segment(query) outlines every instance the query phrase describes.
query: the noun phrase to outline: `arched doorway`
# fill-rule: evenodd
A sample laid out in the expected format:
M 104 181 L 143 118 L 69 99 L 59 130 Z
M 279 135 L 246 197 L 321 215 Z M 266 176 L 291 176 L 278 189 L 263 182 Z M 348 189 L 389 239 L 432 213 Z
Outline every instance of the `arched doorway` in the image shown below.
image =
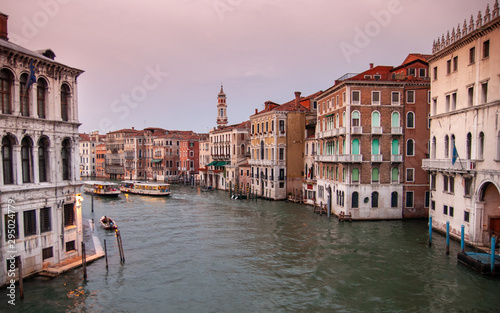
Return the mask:
M 491 182 L 484 182 L 480 188 L 478 197 L 480 202 L 482 202 L 484 206 L 484 211 L 485 221 L 488 226 L 486 230 L 488 233 L 488 241 L 494 234 L 498 239 L 500 236 L 500 194 L 499 190 L 495 184 Z

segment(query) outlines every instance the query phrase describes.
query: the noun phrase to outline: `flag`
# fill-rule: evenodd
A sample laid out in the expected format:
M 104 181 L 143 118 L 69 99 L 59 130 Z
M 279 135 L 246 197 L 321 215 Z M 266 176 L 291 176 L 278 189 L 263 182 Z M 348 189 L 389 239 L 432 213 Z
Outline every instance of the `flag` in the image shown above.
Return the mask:
M 33 64 L 33 58 L 32 60 L 31 58 L 29 67 L 30 69 L 30 73 L 27 84 L 26 85 L 26 92 L 34 82 L 35 84 L 36 82 L 36 78 L 34 68 L 35 68 Z
M 452 161 L 452 165 L 454 165 L 455 164 L 458 157 L 459 157 L 458 152 L 454 143 L 453 150 Z

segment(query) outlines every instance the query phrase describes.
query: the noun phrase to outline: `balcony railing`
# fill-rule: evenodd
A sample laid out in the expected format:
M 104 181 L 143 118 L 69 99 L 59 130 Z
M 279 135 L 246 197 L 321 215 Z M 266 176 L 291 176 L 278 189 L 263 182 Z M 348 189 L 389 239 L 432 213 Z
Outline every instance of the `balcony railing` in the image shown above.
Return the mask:
M 391 133 L 394 135 L 402 135 L 403 131 L 402 132 L 402 127 L 391 127 Z
M 371 133 L 374 134 L 382 134 L 382 127 L 372 127 Z
M 476 160 L 456 160 L 455 164 L 453 164 L 452 159 L 422 159 L 422 168 L 425 170 L 449 171 L 463 172 L 476 171 Z
M 391 162 L 402 162 L 403 160 L 403 156 L 400 154 L 396 155 L 391 155 Z
M 382 154 L 378 154 L 374 155 L 371 155 L 371 161 L 374 162 L 381 162 L 383 161 L 383 157 Z
M 323 162 L 337 162 L 338 160 L 338 155 L 316 155 L 315 158 L 316 161 Z
M 362 134 L 363 130 L 363 127 L 361 126 L 352 126 L 351 129 L 351 133 L 354 134 Z

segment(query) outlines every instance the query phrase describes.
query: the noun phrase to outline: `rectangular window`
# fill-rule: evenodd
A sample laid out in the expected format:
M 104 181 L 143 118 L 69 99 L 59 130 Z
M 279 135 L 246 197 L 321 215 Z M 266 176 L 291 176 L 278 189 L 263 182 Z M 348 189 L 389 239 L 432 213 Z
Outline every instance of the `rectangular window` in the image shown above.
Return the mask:
M 451 59 L 447 61 L 447 74 L 450 74 L 451 72 Z
M 443 207 L 443 213 L 444 215 L 448 215 L 448 207 L 449 206 L 445 205 Z
M 464 214 L 464 222 L 469 222 L 470 217 L 470 213 L 467 211 L 465 211 Z
M 373 76 L 375 80 L 380 80 L 381 79 L 381 75 L 375 75 Z
M 42 249 L 42 258 L 43 262 L 45 260 L 53 257 L 53 247 L 50 247 Z
M 17 239 L 19 238 L 18 224 L 17 213 L 12 213 L 8 214 L 5 214 L 5 237 L 6 241 Z
M 342 95 L 343 100 L 343 104 L 347 103 L 346 102 L 346 94 L 344 91 Z
M 454 207 L 451 207 L 450 205 L 449 210 L 449 216 L 453 217 L 454 215 Z
M 474 96 L 474 87 L 472 86 L 468 88 L 468 105 L 469 107 L 473 106 Z
M 433 72 L 433 79 L 436 80 L 438 79 L 438 67 L 436 67 L 438 66 L 434 67 Z
M 424 68 L 420 68 L 419 71 L 419 77 L 424 77 L 428 76 L 426 74 L 426 69 Z
M 456 92 L 451 94 L 451 111 L 457 110 L 456 109 L 457 97 L 457 93 Z
M 352 91 L 352 99 L 351 103 L 354 104 L 360 104 L 360 91 Z
M 407 91 L 407 103 L 415 103 L 415 91 L 411 90 Z
M 483 43 L 483 58 L 488 58 L 490 53 L 490 41 L 488 40 Z
M 483 104 L 487 103 L 488 86 L 488 82 L 485 82 L 481 84 L 481 104 Z
M 449 189 L 450 193 L 454 193 L 454 178 L 455 177 L 451 176 L 449 178 Z
M 407 168 L 406 171 L 406 181 L 409 182 L 414 182 L 414 168 Z
M 36 210 L 29 210 L 23 212 L 24 220 L 24 235 L 25 237 L 29 236 L 36 235 Z
M 279 120 L 279 131 L 283 133 L 284 131 L 285 133 L 285 121 L 283 120 Z
M 279 160 L 284 160 L 284 148 L 279 148 Z
M 416 69 L 414 68 L 409 68 L 408 71 L 408 76 L 416 76 Z
M 75 225 L 74 206 L 73 202 L 68 204 L 64 204 L 64 226 L 66 227 Z
M 398 92 L 392 92 L 391 95 L 391 104 L 394 105 L 399 105 L 400 103 L 400 93 Z
M 285 171 L 284 169 L 280 169 L 279 172 L 279 179 L 280 181 L 285 180 Z
M 444 192 L 448 192 L 448 176 L 444 175 L 446 176 L 443 176 L 443 190 Z
M 471 64 L 475 63 L 475 47 L 471 47 L 473 48 L 470 48 L 469 53 L 469 63 Z
M 66 252 L 74 251 L 75 249 L 75 242 L 74 240 L 72 241 L 66 242 Z
M 424 207 L 427 208 L 429 207 L 430 203 L 430 193 L 431 192 L 427 191 L 425 193 L 424 203 Z
M 457 71 L 458 69 L 458 56 L 455 56 L 453 59 L 453 71 Z
M 469 197 L 471 196 L 472 178 L 464 178 L 464 195 L 465 197 Z
M 406 198 L 405 207 L 410 208 L 412 208 L 414 205 L 414 192 L 412 191 L 407 191 L 406 194 Z
M 435 210 L 436 207 L 435 200 L 431 200 L 431 210 Z
M 449 112 L 450 110 L 451 96 L 449 93 L 447 96 L 446 94 L 445 107 L 445 112 Z
M 372 94 L 372 105 L 380 105 L 380 92 L 378 91 L 373 91 Z
M 430 179 L 431 180 L 430 183 L 430 189 L 432 190 L 436 190 L 436 174 L 431 174 Z

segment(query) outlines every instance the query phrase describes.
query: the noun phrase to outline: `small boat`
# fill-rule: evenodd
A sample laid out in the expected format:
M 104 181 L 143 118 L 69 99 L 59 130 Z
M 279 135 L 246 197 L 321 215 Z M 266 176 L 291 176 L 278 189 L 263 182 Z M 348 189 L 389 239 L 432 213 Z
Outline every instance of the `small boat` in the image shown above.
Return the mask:
M 100 220 L 100 224 L 102 225 L 104 229 L 109 230 L 117 229 L 118 227 L 116 223 L 109 217 L 105 216 L 102 216 Z
M 114 197 L 118 197 L 121 192 L 120 191 L 118 184 L 110 182 L 89 181 L 85 181 L 83 187 L 84 192 L 91 194 L 93 194 L 103 196 Z
M 166 183 L 153 183 L 137 181 L 123 181 L 120 187 L 120 191 L 126 193 L 146 195 L 155 196 L 170 196 L 171 193 L 170 188 L 170 184 Z
M 212 191 L 214 190 L 212 186 L 204 186 L 206 187 L 202 187 L 201 190 L 201 191 L 205 192 Z

